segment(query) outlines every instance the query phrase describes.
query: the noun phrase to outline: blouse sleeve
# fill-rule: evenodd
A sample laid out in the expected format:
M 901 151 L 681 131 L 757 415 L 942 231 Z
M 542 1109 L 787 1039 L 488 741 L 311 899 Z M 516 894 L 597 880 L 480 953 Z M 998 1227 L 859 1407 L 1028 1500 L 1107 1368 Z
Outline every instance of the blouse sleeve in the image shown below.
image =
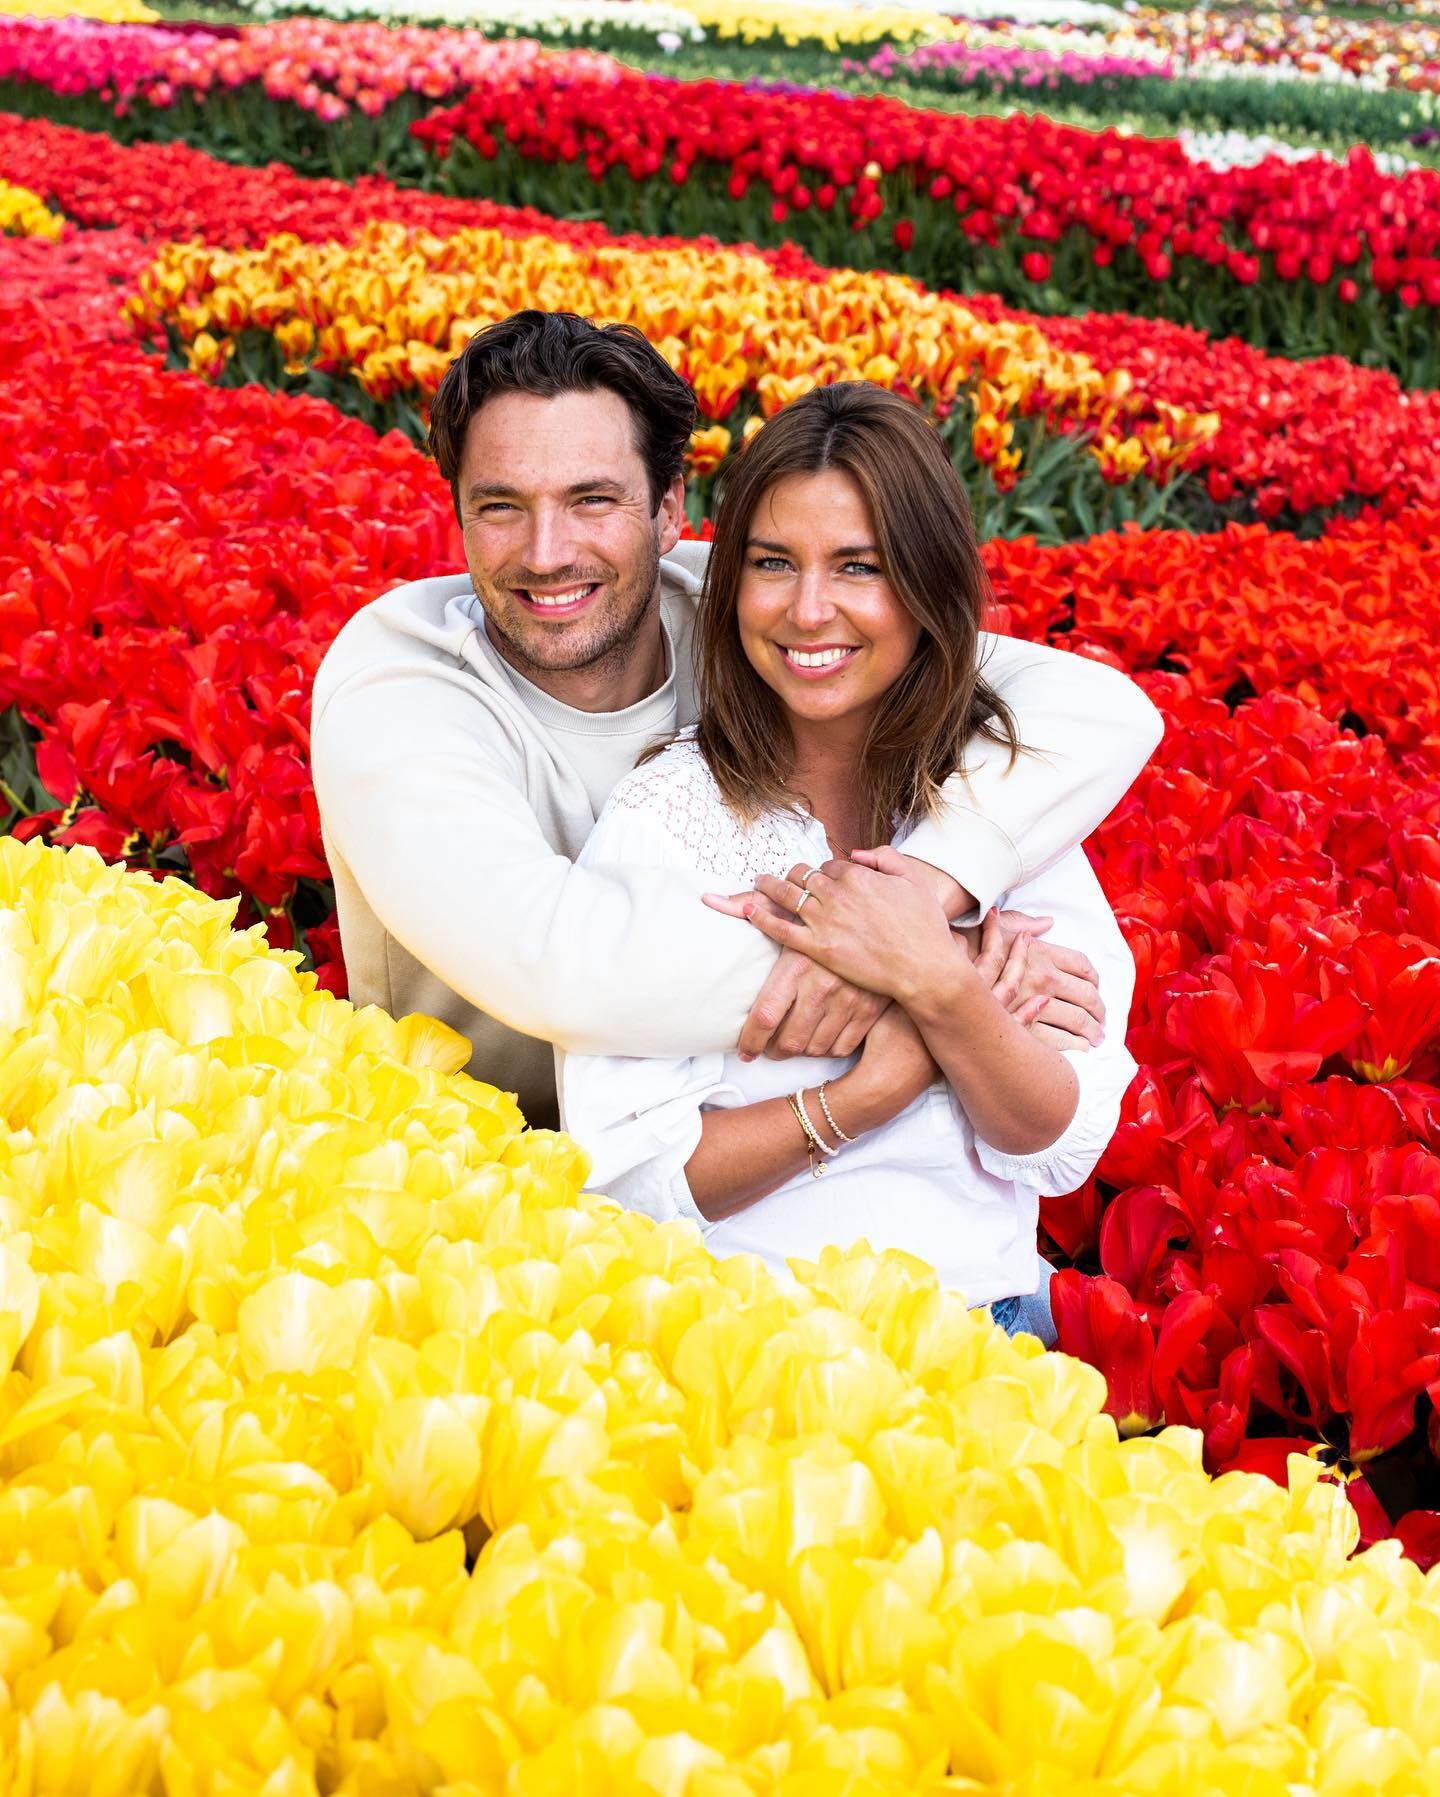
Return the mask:
M 561 1125 L 593 1158 L 587 1187 L 661 1222 L 686 1217 L 707 1233 L 713 1226 L 696 1207 L 683 1171 L 700 1140 L 703 1108 L 746 1103 L 743 1093 L 724 1079 L 725 1055 L 716 1051 L 683 1058 L 569 1054 L 557 1048 L 555 1058 Z M 664 869 L 692 876 L 695 902 L 720 884 L 714 871 L 695 870 L 691 853 L 666 814 L 666 794 L 675 799 L 674 782 L 654 781 L 658 806 L 647 805 L 643 770 L 616 789 L 578 858 L 581 865 Z M 699 795 L 693 782 L 681 781 L 687 824 L 694 826 Z M 736 919 L 733 928 L 750 928 Z
M 974 1145 L 981 1164 L 997 1177 L 1015 1181 L 1048 1195 L 1075 1191 L 1090 1175 L 1118 1125 L 1121 1101 L 1137 1069 L 1125 1043 L 1135 978 L 1133 957 L 1083 849 L 1074 848 L 1062 857 L 1047 873 L 1008 894 L 1003 907 L 1055 918 L 1045 940 L 1085 952 L 1095 966 L 1106 1011 L 1103 1039 L 1098 1046 L 1064 1051 L 1080 1085 L 1075 1113 L 1061 1135 L 1046 1148 L 1024 1155 L 1004 1154 L 977 1136 Z

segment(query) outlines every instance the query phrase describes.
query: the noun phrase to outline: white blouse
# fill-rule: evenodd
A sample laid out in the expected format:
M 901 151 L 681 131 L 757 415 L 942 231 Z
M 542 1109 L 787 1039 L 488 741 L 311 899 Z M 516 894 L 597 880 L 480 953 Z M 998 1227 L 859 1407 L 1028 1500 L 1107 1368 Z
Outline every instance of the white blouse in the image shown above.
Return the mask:
M 802 1171 L 764 1198 L 721 1222 L 704 1220 L 690 1193 L 683 1171 L 701 1136 L 702 1110 L 744 1106 L 839 1077 L 858 1057 L 740 1061 L 734 1051 L 674 1059 L 555 1054 L 562 1124 L 594 1157 L 589 1187 L 660 1221 L 683 1217 L 698 1223 L 715 1255 L 757 1254 L 783 1279 L 788 1258 L 814 1259 L 828 1243 L 844 1247 L 863 1237 L 873 1249 L 899 1249 L 936 1266 L 942 1280 L 976 1305 L 1036 1290 L 1038 1195 L 1073 1191 L 1088 1177 L 1117 1125 L 1121 1099 L 1136 1069 L 1123 1041 L 1134 984 L 1134 962 L 1084 852 L 1077 846 L 1003 900 L 1003 907 L 1055 917 L 1049 940 L 1084 951 L 1095 965 L 1108 1018 L 1101 1045 L 1067 1052 L 1079 1081 L 1078 1109 L 1052 1145 L 1029 1155 L 1005 1155 L 975 1135 L 949 1084 L 938 1082 L 889 1123 L 862 1136 L 828 1161 L 825 1178 Z M 617 785 L 579 858 L 583 865 L 651 866 L 692 874 L 695 893 L 745 891 L 761 871 L 782 875 L 797 861 L 818 865 L 831 856 L 822 825 L 800 810 L 771 812 L 747 826 L 727 808 L 697 747 L 684 737 Z

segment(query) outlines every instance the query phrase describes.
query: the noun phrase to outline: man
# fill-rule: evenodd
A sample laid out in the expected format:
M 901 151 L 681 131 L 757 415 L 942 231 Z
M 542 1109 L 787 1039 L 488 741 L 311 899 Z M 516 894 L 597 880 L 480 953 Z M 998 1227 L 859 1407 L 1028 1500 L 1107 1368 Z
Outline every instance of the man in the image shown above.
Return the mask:
M 315 678 L 312 736 L 314 778 L 354 1002 L 438 1015 L 473 1043 L 472 1074 L 516 1092 L 533 1126 L 556 1123 L 552 1044 L 572 1053 L 671 1055 L 729 1048 L 822 1054 L 853 1051 L 882 1005 L 790 952 L 778 962 L 761 934 L 701 905 L 699 884 L 648 869 L 588 870 L 571 865 L 611 789 L 648 744 L 694 718 L 690 635 L 708 549 L 682 541 L 683 462 L 695 418 L 694 394 L 636 330 L 527 310 L 480 332 L 448 372 L 432 408 L 431 445 L 464 533 L 468 574 L 414 581 L 365 606 L 339 633 Z M 947 811 L 907 840 L 907 864 L 958 922 L 970 922 L 1073 845 L 1075 817 L 1089 833 L 1131 783 L 1161 735 L 1158 714 L 1134 684 L 1112 670 L 1044 647 L 985 638 L 985 676 L 1012 707 L 1022 742 L 1042 752 L 1015 762 L 987 742 L 946 788 Z M 1050 954 L 1048 1025 L 1094 1035 L 1096 1003 L 1081 958 Z

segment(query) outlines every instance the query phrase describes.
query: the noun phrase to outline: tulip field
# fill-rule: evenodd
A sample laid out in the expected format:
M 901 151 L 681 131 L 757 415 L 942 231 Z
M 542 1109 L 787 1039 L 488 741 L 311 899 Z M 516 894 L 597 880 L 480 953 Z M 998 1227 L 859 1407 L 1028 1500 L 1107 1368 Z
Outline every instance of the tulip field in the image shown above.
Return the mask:
M 0 1633 L 0 1793 L 22 1797 L 879 1797 L 948 1793 L 1416 1797 L 1440 1791 L 1440 23 L 1435 0 L 1353 11 L 982 0 L 952 10 L 755 0 L 147 5 L 140 0 L 0 0 Z M 929 410 L 971 495 L 994 592 L 992 626 L 1127 670 L 1165 717 L 1155 757 L 1087 846 L 1138 968 L 1127 1038 L 1139 1067 L 1116 1135 L 1084 1190 L 1041 1200 L 1060 1347 L 1006 1336 L 917 1262 L 842 1243 L 797 1266 L 794 1287 L 587 1192 L 585 1143 L 527 1128 L 510 1095 L 460 1074 L 471 1048 L 440 1023 L 352 1007 L 308 763 L 310 682 L 340 625 L 395 584 L 464 567 L 449 495 L 424 452 L 427 409 L 449 362 L 476 328 L 530 304 L 635 322 L 696 388 L 688 528 L 707 533 L 715 478 L 756 427 L 818 381 L 875 380 Z

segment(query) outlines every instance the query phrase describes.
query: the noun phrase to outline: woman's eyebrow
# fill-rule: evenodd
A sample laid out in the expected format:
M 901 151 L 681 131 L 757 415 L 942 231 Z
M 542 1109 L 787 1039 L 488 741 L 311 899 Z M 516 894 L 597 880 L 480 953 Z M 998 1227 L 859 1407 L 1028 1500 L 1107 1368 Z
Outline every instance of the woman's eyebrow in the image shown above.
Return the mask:
M 830 552 L 831 559 L 846 559 L 864 556 L 877 556 L 879 550 L 873 545 L 865 545 L 841 547 Z M 747 539 L 746 548 L 762 549 L 778 553 L 787 554 L 792 553 L 787 545 L 769 540 L 751 537 Z

